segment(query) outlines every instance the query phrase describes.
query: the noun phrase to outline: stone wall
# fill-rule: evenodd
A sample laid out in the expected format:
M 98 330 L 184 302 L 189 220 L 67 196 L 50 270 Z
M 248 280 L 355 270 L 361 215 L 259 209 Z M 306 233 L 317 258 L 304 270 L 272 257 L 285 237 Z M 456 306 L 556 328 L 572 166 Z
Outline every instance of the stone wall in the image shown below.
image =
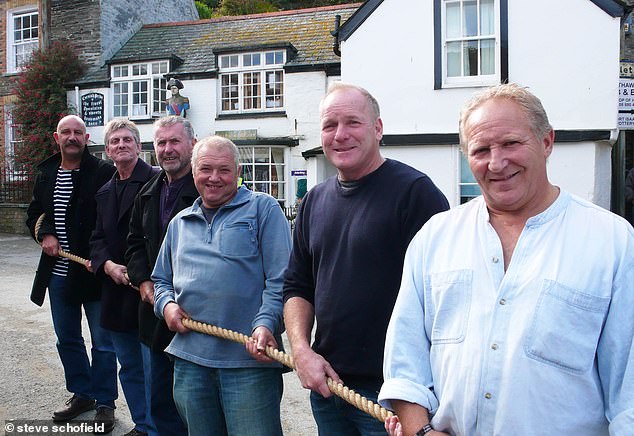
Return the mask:
M 125 42 L 145 24 L 164 22 L 193 20 L 199 17 L 193 0 L 51 0 L 51 40 L 63 38 L 70 40 L 76 46 L 82 59 L 86 61 L 89 66 L 88 75 L 102 67 L 108 59 L 114 55 Z
M 28 205 L 24 204 L 0 204 L 0 233 L 20 234 L 29 235 L 29 231 L 25 224 L 26 218 L 26 212 Z
M 67 39 L 72 42 L 80 54 L 80 58 L 84 60 L 91 68 L 97 67 L 101 65 L 101 46 L 100 23 L 100 2 L 97 0 L 51 0 L 51 29 L 50 33 L 52 41 L 63 39 Z
M 186 21 L 198 19 L 198 14 L 193 0 L 110 0 L 102 2 L 101 11 L 101 26 L 103 58 L 105 60 L 113 56 L 129 38 L 145 24 Z

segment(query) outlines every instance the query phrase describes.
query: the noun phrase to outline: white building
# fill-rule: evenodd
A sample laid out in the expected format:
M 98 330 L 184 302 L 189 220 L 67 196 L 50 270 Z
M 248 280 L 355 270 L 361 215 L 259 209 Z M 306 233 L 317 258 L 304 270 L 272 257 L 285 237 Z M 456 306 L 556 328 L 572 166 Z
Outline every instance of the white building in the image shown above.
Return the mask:
M 556 144 L 549 163 L 549 174 L 552 182 L 603 207 L 610 208 L 611 164 L 611 149 L 617 136 L 617 113 L 621 3 L 610 0 L 367 0 L 340 30 L 342 80 L 363 86 L 376 96 L 381 106 L 385 134 L 383 152 L 385 156 L 403 161 L 428 174 L 454 205 L 476 194 L 477 188 L 458 146 L 458 118 L 461 107 L 472 94 L 485 86 L 508 81 L 525 85 L 541 99 L 556 133 Z M 327 167 L 322 154 L 314 150 L 309 167 Z
M 166 85 L 170 78 L 180 79 L 184 86 L 180 94 L 189 98 L 190 106 L 187 115 L 199 138 L 216 133 L 231 138 L 240 148 L 244 183 L 252 189 L 269 193 L 286 206 L 294 205 L 297 196 L 305 192 L 307 173 L 314 180 L 322 179 L 324 174 L 317 175 L 309 169 L 301 152 L 320 147 L 318 106 L 331 80 L 338 80 L 340 76 L 340 60 L 333 50 L 335 21 L 338 14 L 344 22 L 360 5 L 356 4 L 243 16 L 142 26 L 107 62 L 109 77 L 106 81 L 79 81 L 75 90 L 68 92 L 69 101 L 80 108 L 93 142 L 92 152 L 103 155 L 103 126 L 111 118 L 121 116 L 131 118 L 139 127 L 147 161 L 151 159 L 152 141 L 152 123 L 159 117 L 165 115 Z

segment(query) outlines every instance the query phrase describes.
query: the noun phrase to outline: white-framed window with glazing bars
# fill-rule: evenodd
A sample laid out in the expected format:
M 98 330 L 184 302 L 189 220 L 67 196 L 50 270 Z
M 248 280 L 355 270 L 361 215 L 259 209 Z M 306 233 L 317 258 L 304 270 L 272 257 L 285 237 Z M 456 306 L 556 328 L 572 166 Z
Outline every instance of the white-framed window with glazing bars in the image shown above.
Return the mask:
M 266 111 L 278 111 L 284 109 L 284 72 L 283 67 L 286 61 L 286 50 L 273 50 L 268 51 L 234 54 L 218 55 L 218 61 L 220 76 L 220 113 L 236 113 Z
M 285 201 L 286 197 L 285 180 L 285 147 L 281 146 L 277 147 L 273 146 L 239 146 L 240 161 L 242 170 L 240 176 L 243 180 L 243 182 L 249 189 L 270 194 L 281 202 Z
M 153 61 L 140 63 L 117 65 L 111 66 L 112 104 L 112 112 L 114 117 L 127 117 L 131 119 L 140 119 L 154 117 L 159 117 L 165 114 L 165 101 L 167 97 L 167 82 L 164 76 L 169 70 L 169 61 Z

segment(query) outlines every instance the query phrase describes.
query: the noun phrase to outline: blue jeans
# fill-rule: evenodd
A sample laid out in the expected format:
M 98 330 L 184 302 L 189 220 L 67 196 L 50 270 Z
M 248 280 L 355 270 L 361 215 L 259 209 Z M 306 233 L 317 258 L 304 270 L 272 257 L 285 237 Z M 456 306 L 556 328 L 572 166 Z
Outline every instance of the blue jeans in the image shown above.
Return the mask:
M 174 372 L 174 398 L 179 412 L 187 424 L 190 436 L 211 436 L 232 435 L 269 436 L 282 435 L 280 409 L 283 387 L 281 368 L 210 368 L 198 365 L 176 357 Z
M 149 409 L 152 423 L 154 427 L 148 434 L 153 436 L 152 430 L 162 436 L 182 436 L 187 435 L 187 429 L 180 416 L 173 399 L 173 378 L 174 372 L 173 363 L 168 357 L 166 353 L 153 351 L 146 345 L 142 344 L 142 350 L 144 369 L 146 392 L 146 402 L 150 405 Z
M 63 297 L 67 279 L 53 274 L 48 285 L 53 325 L 57 339 L 57 348 L 64 370 L 67 390 L 72 393 L 82 398 L 96 400 L 98 406 L 115 408 L 114 402 L 118 395 L 116 374 L 117 370 L 116 358 L 111 338 L 110 333 L 100 326 L 100 317 L 101 305 L 99 301 L 80 303 L 69 302 Z M 89 360 L 82 334 L 82 305 L 87 318 L 92 342 L 91 355 L 93 359 Z
M 110 331 L 115 351 L 120 365 L 119 378 L 132 419 L 135 424 L 135 428 L 141 432 L 157 434 L 152 424 L 149 409 L 146 404 L 146 394 L 143 361 L 140 342 L 137 331 L 122 332 L 114 331 Z
M 318 432 L 320 436 L 329 436 L 333 435 L 344 436 L 385 436 L 386 432 L 383 423 L 370 415 L 351 405 L 344 400 L 333 394 L 330 398 L 325 398 L 318 393 L 311 391 L 310 397 L 312 412 L 318 427 Z M 354 391 L 376 403 L 378 392 L 374 390 L 353 387 Z

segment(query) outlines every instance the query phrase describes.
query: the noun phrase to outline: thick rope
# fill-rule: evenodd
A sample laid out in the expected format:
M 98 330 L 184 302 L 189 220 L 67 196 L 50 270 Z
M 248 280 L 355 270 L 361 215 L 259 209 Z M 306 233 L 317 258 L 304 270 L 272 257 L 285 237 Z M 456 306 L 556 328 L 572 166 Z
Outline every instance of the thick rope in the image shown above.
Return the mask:
M 388 416 L 393 416 L 392 412 L 371 401 L 340 383 L 335 382 L 330 376 L 327 380 L 330 391 L 355 407 L 377 419 L 383 423 Z M 191 330 L 202 333 L 233 341 L 245 345 L 250 339 L 250 337 L 234 331 L 190 319 L 182 319 L 183 325 Z M 276 349 L 268 345 L 265 351 L 267 356 L 280 363 L 294 370 L 295 366 L 292 356 Z
M 61 257 L 66 258 L 70 260 L 81 264 L 87 266 L 90 261 L 74 254 L 66 252 L 66 251 L 60 248 L 58 252 L 58 256 Z M 42 213 L 36 222 L 34 232 L 36 241 L 41 245 L 39 241 L 39 231 L 44 218 L 46 214 Z
M 332 378 L 328 377 L 327 382 L 330 391 L 355 407 L 377 419 L 383 423 L 388 416 L 393 416 L 392 412 L 371 401 L 340 383 L 335 382 Z M 182 319 L 183 325 L 191 330 L 232 341 L 245 345 L 251 338 L 241 333 L 219 327 L 190 319 Z M 295 366 L 292 356 L 270 346 L 267 346 L 265 350 L 266 355 L 276 361 L 294 370 Z M 88 265 L 88 260 L 60 249 L 58 253 L 59 257 L 67 258 L 73 261 L 84 265 Z M 42 214 L 38 219 L 35 226 L 35 236 L 38 241 L 39 230 L 46 214 Z

